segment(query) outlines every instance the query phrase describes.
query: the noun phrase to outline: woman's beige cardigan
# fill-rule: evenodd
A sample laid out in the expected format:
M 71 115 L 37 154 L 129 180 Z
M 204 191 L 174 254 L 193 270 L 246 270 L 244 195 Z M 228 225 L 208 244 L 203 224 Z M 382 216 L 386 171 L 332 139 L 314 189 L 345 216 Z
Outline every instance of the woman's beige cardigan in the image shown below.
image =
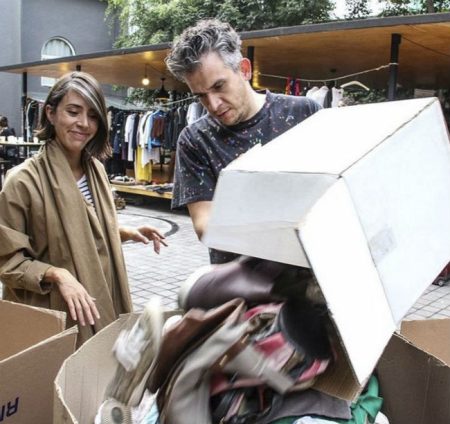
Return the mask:
M 54 142 L 48 142 L 38 155 L 15 168 L 9 173 L 0 196 L 0 280 L 4 283 L 3 299 L 68 312 L 68 308 L 57 287 L 42 282 L 43 275 L 51 265 L 69 270 L 94 298 L 101 317 L 94 326 L 80 327 L 79 345 L 117 318 L 119 314 L 131 311 L 132 307 L 114 204 L 110 187 L 103 165 L 96 159 L 84 159 L 84 167 L 94 202 L 94 207 L 86 201 L 80 192 L 65 156 L 60 147 Z M 68 314 L 68 325 L 74 323 Z

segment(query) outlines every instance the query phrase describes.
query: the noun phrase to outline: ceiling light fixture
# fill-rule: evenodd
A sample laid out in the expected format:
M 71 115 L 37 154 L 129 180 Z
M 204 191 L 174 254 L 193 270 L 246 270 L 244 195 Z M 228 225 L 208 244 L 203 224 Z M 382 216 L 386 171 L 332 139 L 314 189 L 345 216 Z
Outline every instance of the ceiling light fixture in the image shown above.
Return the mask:
M 158 100 L 167 100 L 171 97 L 170 96 L 169 92 L 165 89 L 164 84 L 165 79 L 163 76 L 161 79 L 161 88 L 155 91 L 155 99 Z
M 150 83 L 150 81 L 147 74 L 147 64 L 145 64 L 144 77 L 141 82 L 144 86 L 148 86 Z

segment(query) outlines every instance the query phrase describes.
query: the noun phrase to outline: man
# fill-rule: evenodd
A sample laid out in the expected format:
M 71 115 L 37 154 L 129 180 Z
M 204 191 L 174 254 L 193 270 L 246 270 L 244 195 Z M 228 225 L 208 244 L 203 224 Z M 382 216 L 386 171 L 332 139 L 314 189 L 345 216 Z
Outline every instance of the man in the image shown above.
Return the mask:
M 255 92 L 250 84 L 252 70 L 250 61 L 241 54 L 241 41 L 238 35 L 229 24 L 213 19 L 201 21 L 194 27 L 187 28 L 175 42 L 166 61 L 168 68 L 176 78 L 186 83 L 192 92 L 206 109 L 208 113 L 182 131 L 178 139 L 172 208 L 187 205 L 197 236 L 201 239 L 206 227 L 210 213 L 214 191 L 220 171 L 233 160 L 257 144 L 265 144 L 314 113 L 321 107 L 312 100 L 304 97 L 285 96 L 268 92 L 263 94 Z M 232 260 L 236 255 L 211 249 L 210 254 L 211 263 L 223 263 Z

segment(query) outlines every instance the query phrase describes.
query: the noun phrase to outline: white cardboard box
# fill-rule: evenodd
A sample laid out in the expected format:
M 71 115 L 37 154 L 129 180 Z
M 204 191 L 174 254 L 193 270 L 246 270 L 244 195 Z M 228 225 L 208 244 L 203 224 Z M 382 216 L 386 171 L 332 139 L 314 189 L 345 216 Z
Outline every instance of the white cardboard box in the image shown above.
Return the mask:
M 450 148 L 446 126 L 438 99 L 427 98 L 322 110 L 263 147 L 256 146 L 222 170 L 216 189 L 210 221 L 203 241 L 209 247 L 311 268 L 322 290 L 345 352 L 354 380 L 341 388 L 337 377 L 329 393 L 348 398 L 356 396 L 370 375 L 397 325 L 450 258 Z

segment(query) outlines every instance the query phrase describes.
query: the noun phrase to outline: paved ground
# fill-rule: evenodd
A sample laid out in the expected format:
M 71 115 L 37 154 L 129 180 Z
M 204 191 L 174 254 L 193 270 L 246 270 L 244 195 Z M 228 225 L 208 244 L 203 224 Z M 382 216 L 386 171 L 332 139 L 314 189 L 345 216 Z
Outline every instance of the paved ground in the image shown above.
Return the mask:
M 201 266 L 209 263 L 207 249 L 197 239 L 194 233 L 189 216 L 183 212 L 171 212 L 169 201 L 157 199 L 146 199 L 146 204 L 142 206 L 133 206 L 128 204 L 126 208 L 119 212 L 119 221 L 125 225 L 137 225 L 149 224 L 157 227 L 166 234 L 169 247 L 162 249 L 161 255 L 156 255 L 150 247 L 141 244 L 125 243 L 124 249 L 133 301 L 136 311 L 140 311 L 151 295 L 157 294 L 163 299 L 163 303 L 171 308 L 176 307 L 176 301 L 179 284 L 186 279 L 188 275 Z M 446 286 L 442 287 L 431 285 L 408 313 L 405 319 L 450 318 L 450 283 Z

